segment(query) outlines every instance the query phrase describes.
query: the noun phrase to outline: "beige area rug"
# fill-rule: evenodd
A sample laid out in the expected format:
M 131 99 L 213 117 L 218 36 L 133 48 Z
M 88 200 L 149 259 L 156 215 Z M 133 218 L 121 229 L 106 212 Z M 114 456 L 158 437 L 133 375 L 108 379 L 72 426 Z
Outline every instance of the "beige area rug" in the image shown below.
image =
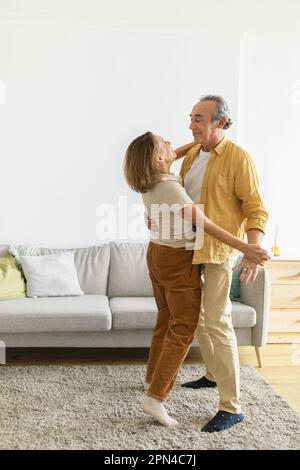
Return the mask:
M 246 420 L 227 431 L 210 434 L 200 432 L 200 428 L 213 416 L 217 409 L 218 395 L 216 389 L 194 390 L 183 388 L 177 383 L 172 392 L 166 405 L 170 414 L 181 422 L 174 428 L 165 428 L 141 412 L 139 404 L 143 394 L 143 384 L 146 368 L 142 365 L 111 366 L 99 365 L 75 366 L 27 366 L 23 367 L 1 366 L 0 425 L 0 449 L 7 449 L 198 449 L 300 449 L 300 420 L 297 414 L 251 366 L 241 366 L 241 398 Z M 185 365 L 180 372 L 179 381 L 198 378 L 203 370 L 199 365 Z

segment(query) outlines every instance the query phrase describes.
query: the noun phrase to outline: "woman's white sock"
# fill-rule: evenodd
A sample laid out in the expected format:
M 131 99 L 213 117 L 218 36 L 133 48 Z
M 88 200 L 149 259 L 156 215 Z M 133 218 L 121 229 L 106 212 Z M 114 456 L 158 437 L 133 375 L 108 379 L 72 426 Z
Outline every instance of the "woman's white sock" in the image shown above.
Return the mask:
M 170 417 L 167 412 L 161 400 L 159 400 L 146 395 L 142 400 L 141 405 L 143 412 L 151 416 L 163 425 L 171 427 L 177 425 L 178 421 Z

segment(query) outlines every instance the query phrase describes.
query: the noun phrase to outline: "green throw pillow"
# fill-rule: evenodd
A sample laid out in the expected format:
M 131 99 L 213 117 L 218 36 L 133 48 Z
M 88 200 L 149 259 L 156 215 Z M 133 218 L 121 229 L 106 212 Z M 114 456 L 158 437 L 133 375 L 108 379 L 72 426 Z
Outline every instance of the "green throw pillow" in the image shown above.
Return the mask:
M 234 270 L 232 274 L 232 280 L 230 294 L 230 298 L 231 300 L 235 300 L 240 298 L 240 282 L 239 278 L 242 270 L 240 269 L 236 270 Z M 241 261 L 243 257 L 243 254 L 239 254 L 236 260 L 236 263 L 234 264 L 239 264 Z
M 15 258 L 11 255 L 9 255 L 0 258 L 0 300 L 19 298 L 23 298 L 26 297 L 26 285 L 24 277 L 16 262 Z

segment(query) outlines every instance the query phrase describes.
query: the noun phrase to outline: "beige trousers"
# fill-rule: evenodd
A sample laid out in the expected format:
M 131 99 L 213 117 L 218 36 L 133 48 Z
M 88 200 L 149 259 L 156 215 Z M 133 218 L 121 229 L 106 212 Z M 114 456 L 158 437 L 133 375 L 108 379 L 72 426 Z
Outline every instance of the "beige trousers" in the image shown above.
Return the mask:
M 206 263 L 202 265 L 201 288 L 202 296 L 198 326 L 196 332 L 200 345 L 200 350 L 207 369 L 206 378 L 217 382 L 220 398 L 219 409 L 233 413 L 241 413 L 241 408 L 239 398 L 240 389 L 239 362 L 236 338 L 232 323 L 231 309 L 232 305 L 229 297 L 232 275 L 232 268 L 235 261 L 231 258 L 220 264 Z

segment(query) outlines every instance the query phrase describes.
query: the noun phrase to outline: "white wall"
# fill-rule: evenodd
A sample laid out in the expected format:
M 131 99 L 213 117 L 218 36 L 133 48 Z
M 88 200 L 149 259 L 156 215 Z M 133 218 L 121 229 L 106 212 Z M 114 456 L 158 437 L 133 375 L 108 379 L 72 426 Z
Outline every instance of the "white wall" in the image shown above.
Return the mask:
M 171 139 L 175 146 L 191 140 L 188 115 L 194 102 L 204 93 L 218 93 L 226 97 L 231 106 L 234 122 L 239 122 L 238 109 L 246 126 L 238 98 L 245 95 L 239 86 L 240 62 L 240 49 L 245 32 L 285 34 L 297 30 L 300 10 L 297 1 L 265 1 L 219 0 L 210 5 L 207 1 L 155 0 L 151 2 L 138 0 L 115 1 L 31 0 L 22 1 L 0 0 L 0 79 L 6 87 L 6 102 L 0 105 L 0 198 L 0 243 L 29 243 L 49 247 L 82 246 L 100 243 L 99 226 L 101 204 L 113 204 L 119 224 L 114 237 L 127 238 L 124 228 L 133 218 L 126 216 L 122 205 L 126 196 L 128 205 L 140 202 L 140 198 L 126 187 L 122 171 L 124 152 L 131 139 L 149 129 Z M 240 127 L 239 142 L 250 149 L 252 143 Z M 267 175 L 262 164 L 260 177 L 263 189 Z M 237 125 L 228 133 L 232 139 L 237 139 Z M 262 158 L 253 146 L 255 160 Z
M 272 246 L 278 224 L 278 243 L 282 255 L 289 256 L 300 256 L 300 212 L 299 208 L 300 166 L 299 140 L 300 122 L 300 36 L 292 35 L 288 33 L 266 34 L 252 32 L 246 34 L 242 42 L 240 68 L 240 77 L 238 141 L 255 157 L 259 173 L 262 177 L 262 191 L 265 203 L 270 213 L 270 219 L 269 228 L 265 242 L 268 247 Z

